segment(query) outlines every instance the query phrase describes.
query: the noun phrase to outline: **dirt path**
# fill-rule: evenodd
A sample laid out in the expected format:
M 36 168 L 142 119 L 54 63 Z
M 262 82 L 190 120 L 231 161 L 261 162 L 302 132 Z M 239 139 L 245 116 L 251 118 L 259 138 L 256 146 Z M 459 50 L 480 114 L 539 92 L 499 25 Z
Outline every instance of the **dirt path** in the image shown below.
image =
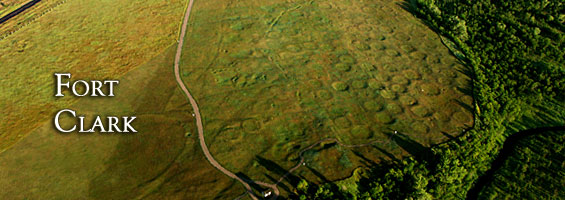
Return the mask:
M 209 150 L 206 144 L 203 132 L 203 127 L 202 120 L 198 105 L 193 97 L 188 90 L 181 78 L 180 75 L 179 65 L 183 47 L 184 41 L 184 37 L 186 34 L 190 13 L 192 9 L 194 0 L 190 0 L 189 4 L 187 8 L 181 30 L 179 41 L 175 58 L 174 69 L 175 77 L 178 84 L 184 93 L 188 98 L 192 107 L 196 121 L 198 136 L 201 148 L 210 164 L 219 170 L 224 174 L 240 182 L 246 189 L 252 199 L 258 199 L 253 193 L 252 189 L 248 182 L 253 182 L 253 180 L 245 180 L 245 181 L 232 172 L 228 170 L 222 166 L 214 159 Z M 274 192 L 273 198 L 276 199 L 279 194 L 278 188 L 274 185 L 260 182 L 255 182 L 253 183 L 264 186 L 272 188 Z

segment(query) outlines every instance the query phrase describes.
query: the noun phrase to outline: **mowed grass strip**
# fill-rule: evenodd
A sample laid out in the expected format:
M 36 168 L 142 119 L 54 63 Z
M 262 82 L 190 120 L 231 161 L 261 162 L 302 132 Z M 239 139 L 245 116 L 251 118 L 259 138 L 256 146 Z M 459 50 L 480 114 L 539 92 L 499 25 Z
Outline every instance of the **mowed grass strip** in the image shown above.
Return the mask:
M 77 100 L 72 97 L 54 98 L 53 72 L 69 72 L 73 74 L 73 79 L 115 79 L 158 54 L 175 42 L 185 2 L 178 0 L 170 1 L 154 0 L 135 2 L 123 1 L 70 0 L 9 36 L 0 42 L 0 107 L 2 111 L 0 129 L 0 152 L 24 136 L 41 122 L 46 120 L 57 111 Z

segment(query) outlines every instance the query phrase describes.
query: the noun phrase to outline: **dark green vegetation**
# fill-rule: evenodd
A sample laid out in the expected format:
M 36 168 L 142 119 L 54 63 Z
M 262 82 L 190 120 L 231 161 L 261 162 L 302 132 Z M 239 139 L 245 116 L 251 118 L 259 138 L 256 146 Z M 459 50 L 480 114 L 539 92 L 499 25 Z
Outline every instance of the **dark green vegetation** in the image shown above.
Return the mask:
M 475 185 L 477 189 L 469 192 L 477 192 L 481 189 L 478 198 L 483 199 L 564 199 L 565 197 L 563 186 L 565 186 L 564 172 L 565 164 L 565 150 L 563 144 L 565 144 L 565 131 L 549 131 L 536 130 L 532 131 L 527 131 L 509 137 L 503 149 L 493 164 L 493 168 L 488 171 L 484 178 L 482 176 L 480 180 L 482 184 Z M 508 143 L 516 137 L 523 133 L 525 137 L 518 137 L 514 143 Z M 475 193 L 470 193 L 470 195 L 475 195 Z
M 400 199 L 413 198 L 454 199 L 474 198 L 473 194 L 466 192 L 477 187 L 479 178 L 485 174 L 497 156 L 507 137 L 518 132 L 534 128 L 557 126 L 563 128 L 565 117 L 564 97 L 565 93 L 565 77 L 563 36 L 564 8 L 560 1 L 472 1 L 460 0 L 439 2 L 428 0 L 416 0 L 401 5 L 422 19 L 433 29 L 445 37 L 444 42 L 458 58 L 467 64 L 474 79 L 473 91 L 475 102 L 475 124 L 473 128 L 454 140 L 431 148 L 432 153 L 392 163 L 388 166 L 374 167 L 370 173 L 358 182 L 359 190 L 354 193 L 344 189 L 340 192 L 360 197 Z M 514 155 L 509 158 L 501 169 L 496 171 L 494 182 L 481 192 L 482 197 L 497 198 L 508 197 L 513 198 L 544 197 L 563 194 L 563 163 L 562 142 L 563 132 L 545 136 L 536 136 L 519 142 L 521 146 Z M 513 174 L 507 170 L 522 170 Z M 512 176 L 517 179 L 507 180 L 507 176 Z M 518 169 L 506 169 L 516 165 Z M 525 177 L 532 173 L 537 177 Z M 543 188 L 536 187 L 544 182 Z M 535 149 L 530 152 L 524 149 Z M 533 180 L 539 180 L 534 185 Z M 543 190 L 548 193 L 540 194 Z M 332 190 L 332 186 L 325 189 Z

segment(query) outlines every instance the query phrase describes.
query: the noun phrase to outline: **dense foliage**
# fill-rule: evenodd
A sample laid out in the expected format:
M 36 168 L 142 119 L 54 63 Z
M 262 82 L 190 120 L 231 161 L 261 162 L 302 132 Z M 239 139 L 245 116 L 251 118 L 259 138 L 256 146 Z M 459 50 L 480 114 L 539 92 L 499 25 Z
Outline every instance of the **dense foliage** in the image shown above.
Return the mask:
M 536 0 L 499 1 L 489 0 L 481 1 L 459 0 L 440 1 L 434 0 L 414 0 L 403 5 L 446 39 L 444 42 L 455 45 L 446 44 L 454 54 L 469 66 L 473 79 L 473 91 L 475 103 L 475 126 L 460 137 L 452 141 L 432 148 L 433 157 L 425 159 L 411 159 L 394 163 L 386 172 L 375 168 L 366 179 L 359 182 L 360 190 L 357 198 L 366 199 L 403 199 L 407 198 L 428 199 L 463 199 L 468 197 L 467 191 L 471 190 L 480 176 L 484 175 L 499 152 L 506 137 L 518 131 L 543 126 L 563 125 L 563 102 L 565 94 L 565 78 L 563 35 L 565 18 L 563 2 L 558 1 Z M 516 124 L 527 124 L 520 128 L 512 127 Z M 562 147 L 562 142 L 557 145 Z
M 559 132 L 548 131 L 544 132 L 537 132 L 518 141 L 509 149 L 509 153 L 504 160 L 500 160 L 501 165 L 500 168 L 495 170 L 488 183 L 484 185 L 479 195 L 479 199 L 565 199 L 565 192 L 563 187 L 565 184 L 565 178 L 560 178 L 565 175 L 563 169 L 565 165 L 565 152 L 563 144 L 565 143 L 565 132 Z

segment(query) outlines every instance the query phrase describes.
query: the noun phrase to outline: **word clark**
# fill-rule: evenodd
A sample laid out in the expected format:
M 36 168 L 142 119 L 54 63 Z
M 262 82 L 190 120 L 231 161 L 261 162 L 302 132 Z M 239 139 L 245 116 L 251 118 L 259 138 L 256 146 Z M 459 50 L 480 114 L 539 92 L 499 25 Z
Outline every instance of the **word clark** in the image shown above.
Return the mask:
M 63 109 L 56 113 L 54 120 L 55 127 L 59 132 L 66 133 L 74 132 L 85 133 L 90 133 L 98 131 L 102 133 L 112 133 L 116 132 L 123 133 L 135 133 L 137 132 L 132 125 L 132 123 L 136 118 L 135 116 L 127 117 L 121 117 L 109 116 L 104 119 L 100 116 L 96 116 L 91 124 L 85 125 L 86 117 L 81 115 L 77 115 L 75 111 L 70 109 Z M 114 97 L 114 86 L 119 84 L 119 80 L 107 80 L 103 81 L 95 80 L 87 81 L 81 80 L 77 80 L 73 82 L 70 81 L 71 77 L 71 73 L 56 73 L 54 74 L 56 81 L 56 97 L 64 97 L 63 91 L 64 89 L 71 90 L 71 93 L 75 96 L 82 97 L 86 96 L 97 97 Z M 69 115 L 78 120 L 75 120 L 76 123 L 70 128 L 63 128 L 60 123 L 60 117 L 64 114 Z

